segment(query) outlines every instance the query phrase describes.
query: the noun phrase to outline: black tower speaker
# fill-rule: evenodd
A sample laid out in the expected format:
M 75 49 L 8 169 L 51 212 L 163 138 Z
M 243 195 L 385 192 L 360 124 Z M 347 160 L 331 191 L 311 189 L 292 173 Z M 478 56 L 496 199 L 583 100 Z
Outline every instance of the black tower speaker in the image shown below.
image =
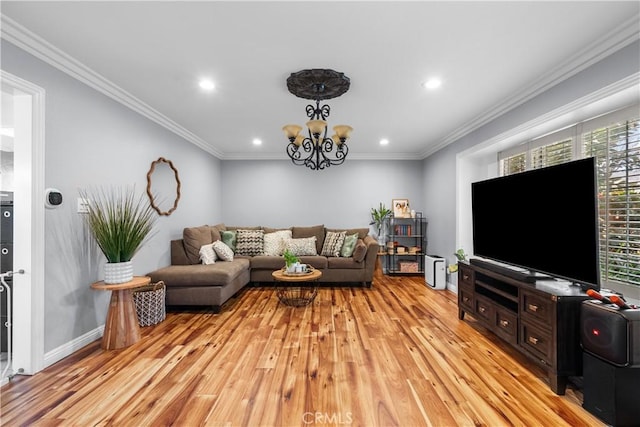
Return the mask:
M 599 418 L 606 423 L 613 426 L 622 427 L 640 426 L 640 394 L 638 388 L 640 381 L 640 367 L 618 367 L 608 363 L 584 351 L 583 368 L 583 408 Z
M 607 423 L 614 426 L 640 426 L 640 309 L 632 309 L 622 310 L 612 304 L 603 304 L 598 301 L 590 300 L 582 303 L 581 335 L 583 350 L 583 407 Z

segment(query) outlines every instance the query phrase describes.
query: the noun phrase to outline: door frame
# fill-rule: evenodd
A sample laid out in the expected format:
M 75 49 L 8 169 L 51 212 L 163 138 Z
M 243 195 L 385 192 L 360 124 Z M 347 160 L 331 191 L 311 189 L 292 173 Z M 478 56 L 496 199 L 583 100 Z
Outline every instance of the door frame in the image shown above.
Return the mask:
M 16 191 L 14 193 L 14 270 L 24 269 L 25 273 L 13 276 L 13 331 L 19 331 L 13 334 L 13 373 L 34 374 L 44 368 L 44 318 L 45 236 L 44 232 L 45 212 L 44 206 L 45 188 L 45 89 L 4 71 L 0 69 L 0 80 L 3 88 L 13 92 L 15 109 L 15 126 L 21 128 L 24 140 L 16 142 L 21 144 L 19 156 L 14 146 L 14 163 Z

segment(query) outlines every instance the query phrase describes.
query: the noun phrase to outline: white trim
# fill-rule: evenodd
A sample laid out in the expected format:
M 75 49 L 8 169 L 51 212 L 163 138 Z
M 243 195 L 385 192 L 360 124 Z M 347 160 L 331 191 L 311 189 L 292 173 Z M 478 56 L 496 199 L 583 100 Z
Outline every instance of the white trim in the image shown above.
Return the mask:
M 17 341 L 14 336 L 14 372 L 21 368 L 25 374 L 31 374 L 37 372 L 43 368 L 44 349 L 44 288 L 45 244 L 44 219 L 45 171 L 45 90 L 0 69 L 0 78 L 2 85 L 23 92 L 31 97 L 31 183 L 31 210 L 30 245 L 28 249 L 31 265 L 25 268 L 25 275 L 28 279 L 29 289 L 20 290 L 29 294 L 26 299 L 31 303 L 20 307 L 21 314 L 15 313 L 14 323 L 26 335 Z M 14 298 L 18 297 L 18 292 L 14 291 Z M 21 276 L 16 276 L 14 280 L 20 280 Z
M 46 353 L 44 357 L 44 366 L 47 367 L 55 363 L 72 354 L 96 340 L 101 338 L 103 334 L 104 325 L 102 325 L 52 350 Z
M 582 126 L 579 135 L 594 131 L 594 130 L 615 125 L 621 122 L 625 122 L 631 118 L 640 118 L 640 107 L 637 103 L 633 105 L 616 111 L 609 114 L 602 115 L 581 124 Z
M 0 15 L 0 37 L 15 45 L 36 57 L 127 107 L 192 143 L 203 150 L 221 159 L 223 154 L 214 148 L 207 142 L 115 84 L 29 30 L 6 16 Z
M 589 118 L 577 123 L 573 123 L 565 128 L 528 141 L 528 142 L 513 146 L 498 153 L 498 159 L 503 160 L 519 154 L 526 153 L 530 154 L 531 150 L 557 142 L 569 139 L 574 141 L 574 147 L 573 152 L 577 154 L 575 158 L 581 158 L 578 148 L 580 145 L 579 141 L 580 136 L 593 130 L 612 125 L 621 121 L 625 121 L 632 117 L 640 117 L 640 108 L 638 104 L 634 104 L 593 118 Z M 527 159 L 528 169 L 533 164 Z
M 429 147 L 419 155 L 423 159 L 493 120 L 510 111 L 561 82 L 573 76 L 599 61 L 628 45 L 640 39 L 640 16 L 635 16 L 618 26 L 607 35 L 578 52 L 557 67 L 545 73 L 538 79 L 508 99 L 502 101 L 493 108 L 469 121 L 466 125 L 459 128 L 445 137 L 440 142 Z

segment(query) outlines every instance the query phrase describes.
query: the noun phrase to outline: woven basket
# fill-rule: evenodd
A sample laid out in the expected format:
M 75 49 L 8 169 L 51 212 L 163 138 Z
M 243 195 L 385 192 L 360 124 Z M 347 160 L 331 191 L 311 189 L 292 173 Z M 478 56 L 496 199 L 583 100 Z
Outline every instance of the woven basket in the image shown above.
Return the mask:
M 165 299 L 165 291 L 166 287 L 163 281 L 160 281 L 155 284 L 141 287 L 133 290 L 133 297 L 138 319 L 140 326 L 148 326 L 157 324 L 164 320 L 166 316 Z

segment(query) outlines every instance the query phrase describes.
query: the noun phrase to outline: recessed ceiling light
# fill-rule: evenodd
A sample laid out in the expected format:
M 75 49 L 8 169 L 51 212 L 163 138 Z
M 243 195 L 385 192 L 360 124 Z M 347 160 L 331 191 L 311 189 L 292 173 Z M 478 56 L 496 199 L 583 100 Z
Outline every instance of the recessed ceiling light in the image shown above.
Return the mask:
M 380 141 L 380 145 L 387 145 L 389 144 L 389 140 L 385 138 L 386 139 L 381 139 Z
M 423 83 L 423 87 L 426 89 L 435 89 L 441 86 L 442 82 L 440 79 L 436 78 L 431 78 Z
M 201 79 L 199 82 L 199 87 L 204 90 L 209 91 L 213 90 L 215 88 L 215 84 L 209 79 Z
M 253 142 L 253 145 L 260 145 L 262 144 L 262 140 L 258 139 L 259 138 L 254 138 L 252 142 Z

